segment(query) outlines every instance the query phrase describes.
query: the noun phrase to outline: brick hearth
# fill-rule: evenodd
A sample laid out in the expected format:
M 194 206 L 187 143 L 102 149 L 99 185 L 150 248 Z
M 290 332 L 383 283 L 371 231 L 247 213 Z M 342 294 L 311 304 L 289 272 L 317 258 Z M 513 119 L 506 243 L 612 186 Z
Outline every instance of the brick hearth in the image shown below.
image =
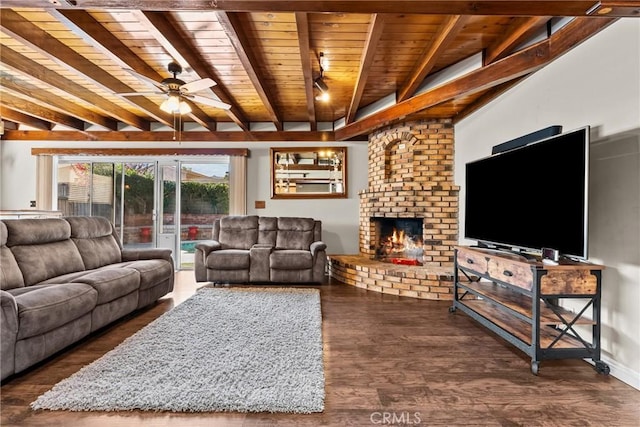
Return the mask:
M 330 255 L 329 267 L 331 276 L 346 284 L 373 291 L 397 295 L 431 300 L 452 299 L 452 288 L 453 284 L 452 267 L 434 266 L 425 264 L 424 266 L 410 266 L 396 265 L 371 259 L 360 255 Z
M 330 255 L 329 260 L 330 274 L 345 283 L 375 291 L 428 299 L 452 299 L 452 284 L 453 248 L 458 238 L 458 187 L 453 184 L 454 143 L 452 122 L 448 119 L 408 122 L 400 126 L 387 128 L 370 135 L 368 146 L 369 157 L 368 188 L 360 193 L 359 255 Z M 423 266 L 399 266 L 374 259 L 379 242 L 379 229 L 371 218 L 421 218 L 423 222 Z

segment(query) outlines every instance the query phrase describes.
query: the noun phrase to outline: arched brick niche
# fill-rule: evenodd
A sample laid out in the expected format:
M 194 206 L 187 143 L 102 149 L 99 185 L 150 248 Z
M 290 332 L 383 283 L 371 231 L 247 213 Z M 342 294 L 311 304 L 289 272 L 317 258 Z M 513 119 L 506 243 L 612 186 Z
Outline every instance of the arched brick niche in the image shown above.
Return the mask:
M 368 151 L 369 157 L 368 188 L 360 192 L 359 255 L 330 256 L 330 272 L 343 282 L 375 291 L 431 299 L 452 299 L 451 279 L 454 251 L 458 238 L 458 189 L 453 180 L 454 148 L 453 124 L 449 118 L 407 122 L 397 126 L 385 128 L 369 136 Z M 423 220 L 423 266 L 402 266 L 374 260 L 379 243 L 378 228 L 374 223 L 376 218 L 414 218 Z
M 402 132 L 397 139 L 393 139 L 385 145 L 384 149 L 385 159 L 385 167 L 384 182 L 410 182 L 413 180 L 414 160 L 414 151 L 413 147 L 419 140 L 409 132 Z M 390 135 L 389 138 L 395 137 L 397 135 Z

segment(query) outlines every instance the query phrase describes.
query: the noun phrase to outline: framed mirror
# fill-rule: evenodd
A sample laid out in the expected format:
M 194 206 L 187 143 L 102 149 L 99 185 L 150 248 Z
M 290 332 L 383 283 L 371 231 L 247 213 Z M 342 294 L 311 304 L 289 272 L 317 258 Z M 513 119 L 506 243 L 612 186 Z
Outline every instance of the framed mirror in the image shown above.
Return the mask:
M 343 198 L 347 198 L 347 147 L 283 147 L 270 149 L 271 167 L 271 199 Z

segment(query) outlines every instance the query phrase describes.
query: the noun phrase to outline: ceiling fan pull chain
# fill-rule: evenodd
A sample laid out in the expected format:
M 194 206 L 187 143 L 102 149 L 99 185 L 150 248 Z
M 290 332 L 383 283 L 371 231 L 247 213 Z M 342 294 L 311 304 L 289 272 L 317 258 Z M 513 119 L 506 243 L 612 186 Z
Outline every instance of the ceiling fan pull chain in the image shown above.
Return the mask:
M 173 139 L 175 142 L 176 138 L 176 127 L 177 119 L 177 115 L 174 111 L 173 116 Z

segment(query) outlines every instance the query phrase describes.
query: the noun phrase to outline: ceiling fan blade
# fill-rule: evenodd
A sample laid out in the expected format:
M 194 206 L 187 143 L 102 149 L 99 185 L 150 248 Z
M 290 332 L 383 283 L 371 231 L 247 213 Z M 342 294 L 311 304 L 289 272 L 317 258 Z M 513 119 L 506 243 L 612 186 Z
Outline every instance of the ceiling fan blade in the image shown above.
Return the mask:
M 145 96 L 162 95 L 166 95 L 166 92 L 160 91 L 156 91 L 158 92 L 137 92 L 121 93 L 117 93 L 117 95 L 124 96 Z
M 226 110 L 229 110 L 232 106 L 219 100 L 201 96 L 197 95 L 188 95 L 187 97 L 193 101 L 206 105 Z
M 164 90 L 163 86 L 161 83 L 154 80 L 146 76 L 141 74 L 134 70 L 126 68 L 123 68 L 123 70 L 128 72 L 141 80 L 162 90 Z
M 216 85 L 216 82 L 209 78 L 202 79 L 187 83 L 181 86 L 180 90 L 183 92 L 188 94 L 202 90 Z

